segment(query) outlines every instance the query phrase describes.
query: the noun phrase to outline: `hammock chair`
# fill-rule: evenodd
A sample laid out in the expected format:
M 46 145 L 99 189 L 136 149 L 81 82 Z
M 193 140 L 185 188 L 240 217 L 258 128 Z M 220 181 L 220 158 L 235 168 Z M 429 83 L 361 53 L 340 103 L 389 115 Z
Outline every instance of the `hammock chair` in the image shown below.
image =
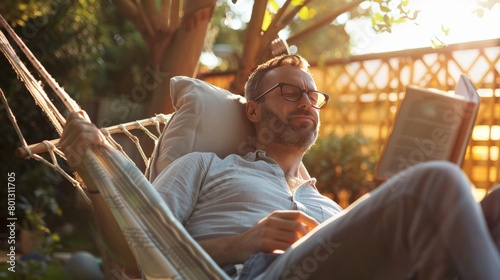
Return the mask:
M 0 93 L 10 119 L 21 142 L 21 146 L 16 152 L 19 156 L 34 159 L 48 165 L 61 174 L 73 184 L 86 199 L 90 201 L 83 190 L 87 185 L 95 187 L 100 191 L 121 229 L 124 236 L 146 279 L 225 279 L 229 278 L 178 222 L 150 182 L 169 164 L 177 158 L 192 151 L 210 151 L 224 157 L 232 153 L 243 154 L 251 150 L 255 139 L 252 126 L 246 118 L 244 112 L 244 98 L 199 80 L 186 77 L 174 77 L 171 81 L 171 96 L 177 111 L 170 115 L 158 115 L 152 118 L 123 124 L 101 129 L 109 140 L 116 148 L 100 147 L 88 149 L 82 159 L 83 171 L 69 175 L 58 165 L 58 157 L 65 160 L 65 156 L 58 148 L 58 139 L 28 145 L 21 132 L 15 118 L 1 89 Z M 6 36 L 0 31 L 0 49 L 9 61 L 20 79 L 26 86 L 37 104 L 47 116 L 60 136 L 66 120 L 47 95 L 39 82 L 32 75 L 15 52 Z M 0 14 L 0 23 L 44 80 L 57 95 L 69 112 L 80 111 L 79 105 L 56 83 Z M 122 133 L 128 136 L 136 145 L 147 167 L 144 175 L 127 156 L 111 135 L 116 133 Z M 134 129 L 142 131 L 153 139 L 156 145 L 150 159 L 145 155 L 137 138 L 129 131 Z M 158 136 L 145 126 L 152 126 L 156 128 Z M 39 155 L 42 153 L 49 153 L 51 161 Z M 162 133 L 160 129 L 161 124 L 166 124 Z

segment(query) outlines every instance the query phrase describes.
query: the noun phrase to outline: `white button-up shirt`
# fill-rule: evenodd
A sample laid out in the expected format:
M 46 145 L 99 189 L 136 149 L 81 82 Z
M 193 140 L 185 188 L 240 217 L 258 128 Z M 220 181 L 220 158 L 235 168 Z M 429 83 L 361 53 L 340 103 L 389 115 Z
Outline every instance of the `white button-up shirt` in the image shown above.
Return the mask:
M 316 179 L 307 180 L 298 187 L 294 193 L 290 191 L 283 172 L 279 165 L 262 151 L 255 151 L 244 156 L 234 155 L 221 159 L 212 153 L 191 153 L 178 159 L 158 175 L 153 184 L 165 201 L 175 216 L 185 227 L 192 237 L 196 240 L 200 240 L 238 234 L 253 226 L 260 220 L 275 210 L 299 210 L 315 218 L 319 223 L 343 210 L 335 202 L 319 193 L 315 186 Z

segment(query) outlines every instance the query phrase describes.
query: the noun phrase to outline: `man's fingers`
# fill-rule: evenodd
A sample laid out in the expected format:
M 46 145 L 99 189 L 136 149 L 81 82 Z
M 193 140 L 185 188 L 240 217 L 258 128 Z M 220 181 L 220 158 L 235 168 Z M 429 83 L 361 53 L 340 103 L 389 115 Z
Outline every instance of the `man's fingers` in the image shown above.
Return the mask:
M 280 217 L 270 217 L 270 221 L 274 223 L 275 228 L 282 232 L 275 237 L 279 239 L 284 238 L 283 240 L 290 240 L 294 239 L 293 242 L 299 238 L 307 234 L 308 230 L 305 225 L 301 222 L 296 220 L 292 220 L 284 219 Z M 290 234 L 286 234 L 287 231 Z
M 67 118 L 67 122 L 72 121 L 70 120 L 78 119 L 87 120 L 85 121 L 90 122 L 90 119 L 88 115 L 85 110 L 79 110 L 81 111 L 71 112 L 70 113 Z
M 296 221 L 305 225 L 309 231 L 316 227 L 320 223 L 317 221 L 312 217 L 300 211 L 276 211 L 272 213 L 271 213 L 270 217 L 275 216 L 273 217 L 278 217 L 282 219 Z
M 71 112 L 68 117 L 59 143 L 62 151 L 66 156 L 71 167 L 75 167 L 78 166 L 85 151 L 87 149 L 94 145 L 100 146 L 106 144 L 106 138 L 90 121 L 88 116 L 85 111 Z

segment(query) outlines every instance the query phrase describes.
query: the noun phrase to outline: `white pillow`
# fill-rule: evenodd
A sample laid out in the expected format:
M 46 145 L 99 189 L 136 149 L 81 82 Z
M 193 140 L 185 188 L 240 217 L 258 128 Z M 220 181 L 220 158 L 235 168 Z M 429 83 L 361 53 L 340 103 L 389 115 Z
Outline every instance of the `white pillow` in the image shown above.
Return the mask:
M 253 125 L 247 118 L 245 114 L 245 108 L 246 98 L 236 95 L 224 89 L 217 87 L 198 79 L 187 77 L 179 76 L 171 78 L 170 85 L 170 93 L 175 109 L 175 114 L 164 130 L 152 155 L 147 172 L 148 179 L 152 182 L 160 172 L 176 159 L 188 153 L 196 151 L 203 152 L 213 152 L 222 158 L 234 153 L 243 155 L 255 149 L 252 144 L 255 140 L 255 131 Z

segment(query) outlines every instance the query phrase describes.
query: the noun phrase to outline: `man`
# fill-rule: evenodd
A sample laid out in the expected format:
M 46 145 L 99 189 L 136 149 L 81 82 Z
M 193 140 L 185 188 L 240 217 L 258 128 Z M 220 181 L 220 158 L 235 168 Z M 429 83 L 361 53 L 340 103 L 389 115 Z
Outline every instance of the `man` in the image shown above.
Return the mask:
M 345 210 L 318 193 L 314 186 L 315 180 L 299 170 L 303 155 L 316 140 L 319 127 L 319 110 L 326 106 L 328 96 L 318 91 L 304 59 L 294 54 L 275 58 L 260 66 L 250 77 L 245 88 L 247 117 L 254 124 L 257 135 L 256 151 L 243 156 L 231 155 L 223 160 L 210 153 L 193 153 L 180 158 L 161 173 L 153 183 L 174 214 L 211 257 L 232 276 L 238 275 L 240 279 L 348 279 L 442 279 L 452 272 L 464 279 L 498 279 L 500 272 L 500 191 L 493 191 L 482 204 L 484 213 L 472 197 L 468 180 L 456 166 L 443 162 L 430 162 L 413 167 L 395 176 Z M 61 143 L 64 153 L 83 143 L 104 144 L 104 139 L 93 126 L 74 113 L 69 117 Z M 235 269 L 244 264 L 241 273 Z

